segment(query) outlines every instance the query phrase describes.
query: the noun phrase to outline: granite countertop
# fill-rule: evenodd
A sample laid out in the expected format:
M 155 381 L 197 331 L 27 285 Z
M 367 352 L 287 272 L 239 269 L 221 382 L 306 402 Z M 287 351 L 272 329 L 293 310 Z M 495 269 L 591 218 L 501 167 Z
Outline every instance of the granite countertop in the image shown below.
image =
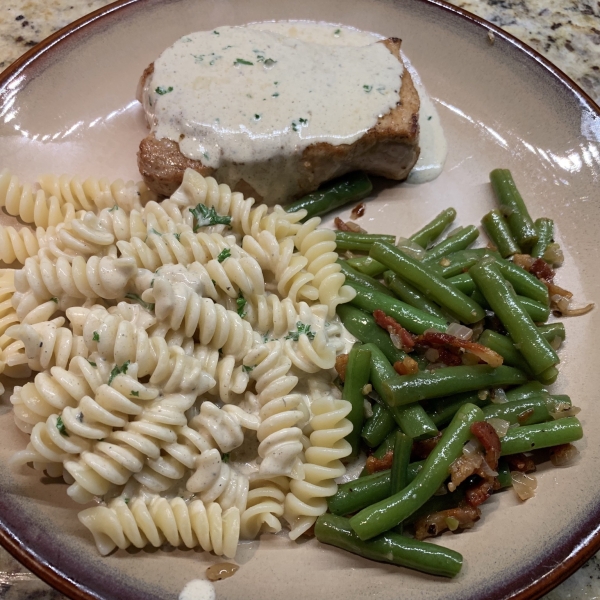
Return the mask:
M 600 104 L 600 0 L 449 0 L 452 4 L 470 11 L 504 29 L 537 50 L 578 83 L 596 102 Z M 25 52 L 52 33 L 90 12 L 109 4 L 108 0 L 2 0 L 2 13 L 0 17 L 0 69 L 5 68 Z M 9 600 L 58 600 L 66 597 L 48 587 L 0 548 L 0 599 Z M 600 597 L 600 559 L 597 555 L 558 588 L 546 596 L 544 600 L 594 600 Z

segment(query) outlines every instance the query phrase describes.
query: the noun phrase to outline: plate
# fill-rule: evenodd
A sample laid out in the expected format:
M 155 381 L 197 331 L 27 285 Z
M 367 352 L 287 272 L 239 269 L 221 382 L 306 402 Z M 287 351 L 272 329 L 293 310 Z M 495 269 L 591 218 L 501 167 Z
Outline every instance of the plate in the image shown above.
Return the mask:
M 136 149 L 146 130 L 141 108 L 134 98 L 137 81 L 144 68 L 168 45 L 187 32 L 263 20 L 308 19 L 341 23 L 404 39 L 403 46 L 433 97 L 445 128 L 449 149 L 445 170 L 437 180 L 425 185 L 383 185 L 368 206 L 362 225 L 369 231 L 409 235 L 445 206 L 456 206 L 460 224 L 476 223 L 493 204 L 487 173 L 497 166 L 511 169 L 533 215 L 554 218 L 567 261 L 557 280 L 580 300 L 598 300 L 597 251 L 599 244 L 600 110 L 574 83 L 527 47 L 489 24 L 442 2 L 421 0 L 277 0 L 126 0 L 97 12 L 49 38 L 5 72 L 0 83 L 0 151 L 5 165 L 27 182 L 44 172 L 130 178 L 137 178 Z M 600 481 L 596 475 L 600 449 L 593 432 L 600 430 L 600 413 L 595 406 L 599 380 L 597 342 L 600 314 L 597 309 L 588 316 L 569 320 L 557 393 L 568 393 L 583 410 L 580 415 L 586 433 L 577 465 L 564 469 L 540 470 L 537 497 L 522 505 L 512 493 L 498 494 L 483 506 L 483 517 L 474 529 L 459 535 L 445 535 L 442 543 L 463 553 L 466 565 L 458 579 L 448 581 L 364 560 L 310 540 L 293 544 L 283 536 L 264 536 L 260 541 L 241 545 L 236 559 L 242 566 L 235 576 L 216 585 L 218 598 L 356 598 L 467 599 L 536 598 L 570 574 L 600 547 Z M 14 450 L 25 447 L 26 437 L 15 430 L 6 399 L 0 419 L 0 542 L 34 572 L 72 598 L 173 599 L 190 579 L 202 577 L 207 564 L 221 560 L 202 552 L 178 550 L 120 552 L 100 559 L 90 538 L 75 516 L 79 507 L 67 500 L 63 485 L 28 474 L 13 474 L 3 465 Z

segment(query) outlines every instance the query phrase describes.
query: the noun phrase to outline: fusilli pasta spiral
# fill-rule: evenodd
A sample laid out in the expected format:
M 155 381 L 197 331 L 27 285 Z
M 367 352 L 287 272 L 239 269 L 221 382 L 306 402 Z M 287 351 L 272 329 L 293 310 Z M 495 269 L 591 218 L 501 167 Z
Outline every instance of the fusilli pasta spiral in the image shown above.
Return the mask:
M 206 504 L 197 499 L 187 504 L 180 497 L 169 500 L 154 496 L 148 503 L 141 498 L 134 498 L 126 502 L 120 498 L 113 500 L 109 506 L 98 506 L 80 512 L 78 518 L 91 532 L 101 555 L 108 554 L 117 547 L 123 549 L 133 545 L 139 549 L 149 545 L 159 547 L 166 541 L 173 546 L 183 545 L 189 548 L 200 546 L 203 550 L 233 558 L 236 552 L 239 537 L 240 519 L 239 509 L 233 507 L 223 511 L 217 503 Z
M 290 539 L 296 539 L 312 525 L 318 516 L 325 513 L 327 509 L 326 498 L 336 493 L 337 489 L 335 479 L 345 473 L 345 468 L 341 461 L 351 453 L 351 445 L 344 439 L 352 430 L 352 424 L 345 418 L 351 410 L 351 404 L 347 401 L 323 395 L 314 399 L 311 405 L 313 416 L 309 423 L 313 431 L 310 436 L 310 447 L 305 450 L 306 462 L 304 466 L 305 479 L 290 482 L 290 493 L 286 495 L 284 517 L 291 526 Z

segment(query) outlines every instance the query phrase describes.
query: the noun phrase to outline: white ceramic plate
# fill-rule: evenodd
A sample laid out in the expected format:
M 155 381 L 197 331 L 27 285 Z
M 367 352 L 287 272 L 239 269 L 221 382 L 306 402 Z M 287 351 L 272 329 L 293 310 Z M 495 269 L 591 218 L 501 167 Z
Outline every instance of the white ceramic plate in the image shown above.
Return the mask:
M 382 185 L 362 221 L 368 231 L 409 235 L 442 208 L 452 205 L 459 211 L 459 224 L 476 223 L 494 203 L 487 176 L 494 167 L 510 167 L 534 217 L 547 216 L 555 219 L 566 260 L 557 282 L 574 292 L 579 301 L 598 299 L 597 259 L 599 242 L 600 110 L 576 86 L 533 52 L 500 31 L 444 3 L 424 0 L 277 0 L 130 0 L 115 4 L 57 34 L 12 66 L 0 81 L 0 149 L 4 165 L 28 182 L 45 171 L 137 179 L 136 149 L 146 131 L 141 108 L 133 97 L 141 71 L 171 42 L 191 31 L 262 20 L 307 19 L 337 22 L 404 39 L 403 48 L 418 69 L 440 112 L 450 148 L 445 171 L 436 181 L 422 186 Z M 496 495 L 483 506 L 483 517 L 474 529 L 460 535 L 444 535 L 440 542 L 464 554 L 465 566 L 459 577 L 450 581 L 364 560 L 310 540 L 293 544 L 280 534 L 241 546 L 236 560 L 243 566 L 235 576 L 217 584 L 217 598 L 250 600 L 269 597 L 350 599 L 363 598 L 459 599 L 537 597 L 568 575 L 600 546 L 597 463 L 600 459 L 597 352 L 599 314 L 597 310 L 587 316 L 569 320 L 557 392 L 568 393 L 579 407 L 586 436 L 578 445 L 582 457 L 573 468 L 540 470 L 537 497 L 522 505 L 511 492 Z M 0 535 L 2 543 L 38 574 L 74 598 L 175 599 L 188 580 L 203 576 L 206 565 L 221 560 L 203 552 L 175 550 L 119 552 L 100 559 L 90 537 L 76 519 L 77 506 L 67 499 L 63 485 L 50 480 L 41 482 L 34 472 L 14 475 L 0 465 Z M 4 465 L 12 452 L 25 446 L 27 438 L 14 428 L 7 400 L 1 418 L 0 456 Z M 495 31 L 495 43 L 489 41 L 488 30 Z

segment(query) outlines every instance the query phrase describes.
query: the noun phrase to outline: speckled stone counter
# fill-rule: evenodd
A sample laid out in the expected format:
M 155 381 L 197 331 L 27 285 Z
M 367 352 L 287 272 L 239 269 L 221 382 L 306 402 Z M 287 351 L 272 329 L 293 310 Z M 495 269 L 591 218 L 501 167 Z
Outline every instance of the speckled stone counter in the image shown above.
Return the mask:
M 596 102 L 600 103 L 600 0 L 453 0 L 454 5 L 470 11 L 501 27 L 537 50 L 577 82 Z M 5 68 L 26 51 L 52 33 L 90 12 L 109 4 L 108 0 L 1 0 L 0 21 L 0 69 Z M 0 600 L 58 600 L 64 598 L 22 567 L 0 548 Z M 555 590 L 546 596 L 544 600 L 600 600 L 600 559 L 597 555 L 575 574 Z

